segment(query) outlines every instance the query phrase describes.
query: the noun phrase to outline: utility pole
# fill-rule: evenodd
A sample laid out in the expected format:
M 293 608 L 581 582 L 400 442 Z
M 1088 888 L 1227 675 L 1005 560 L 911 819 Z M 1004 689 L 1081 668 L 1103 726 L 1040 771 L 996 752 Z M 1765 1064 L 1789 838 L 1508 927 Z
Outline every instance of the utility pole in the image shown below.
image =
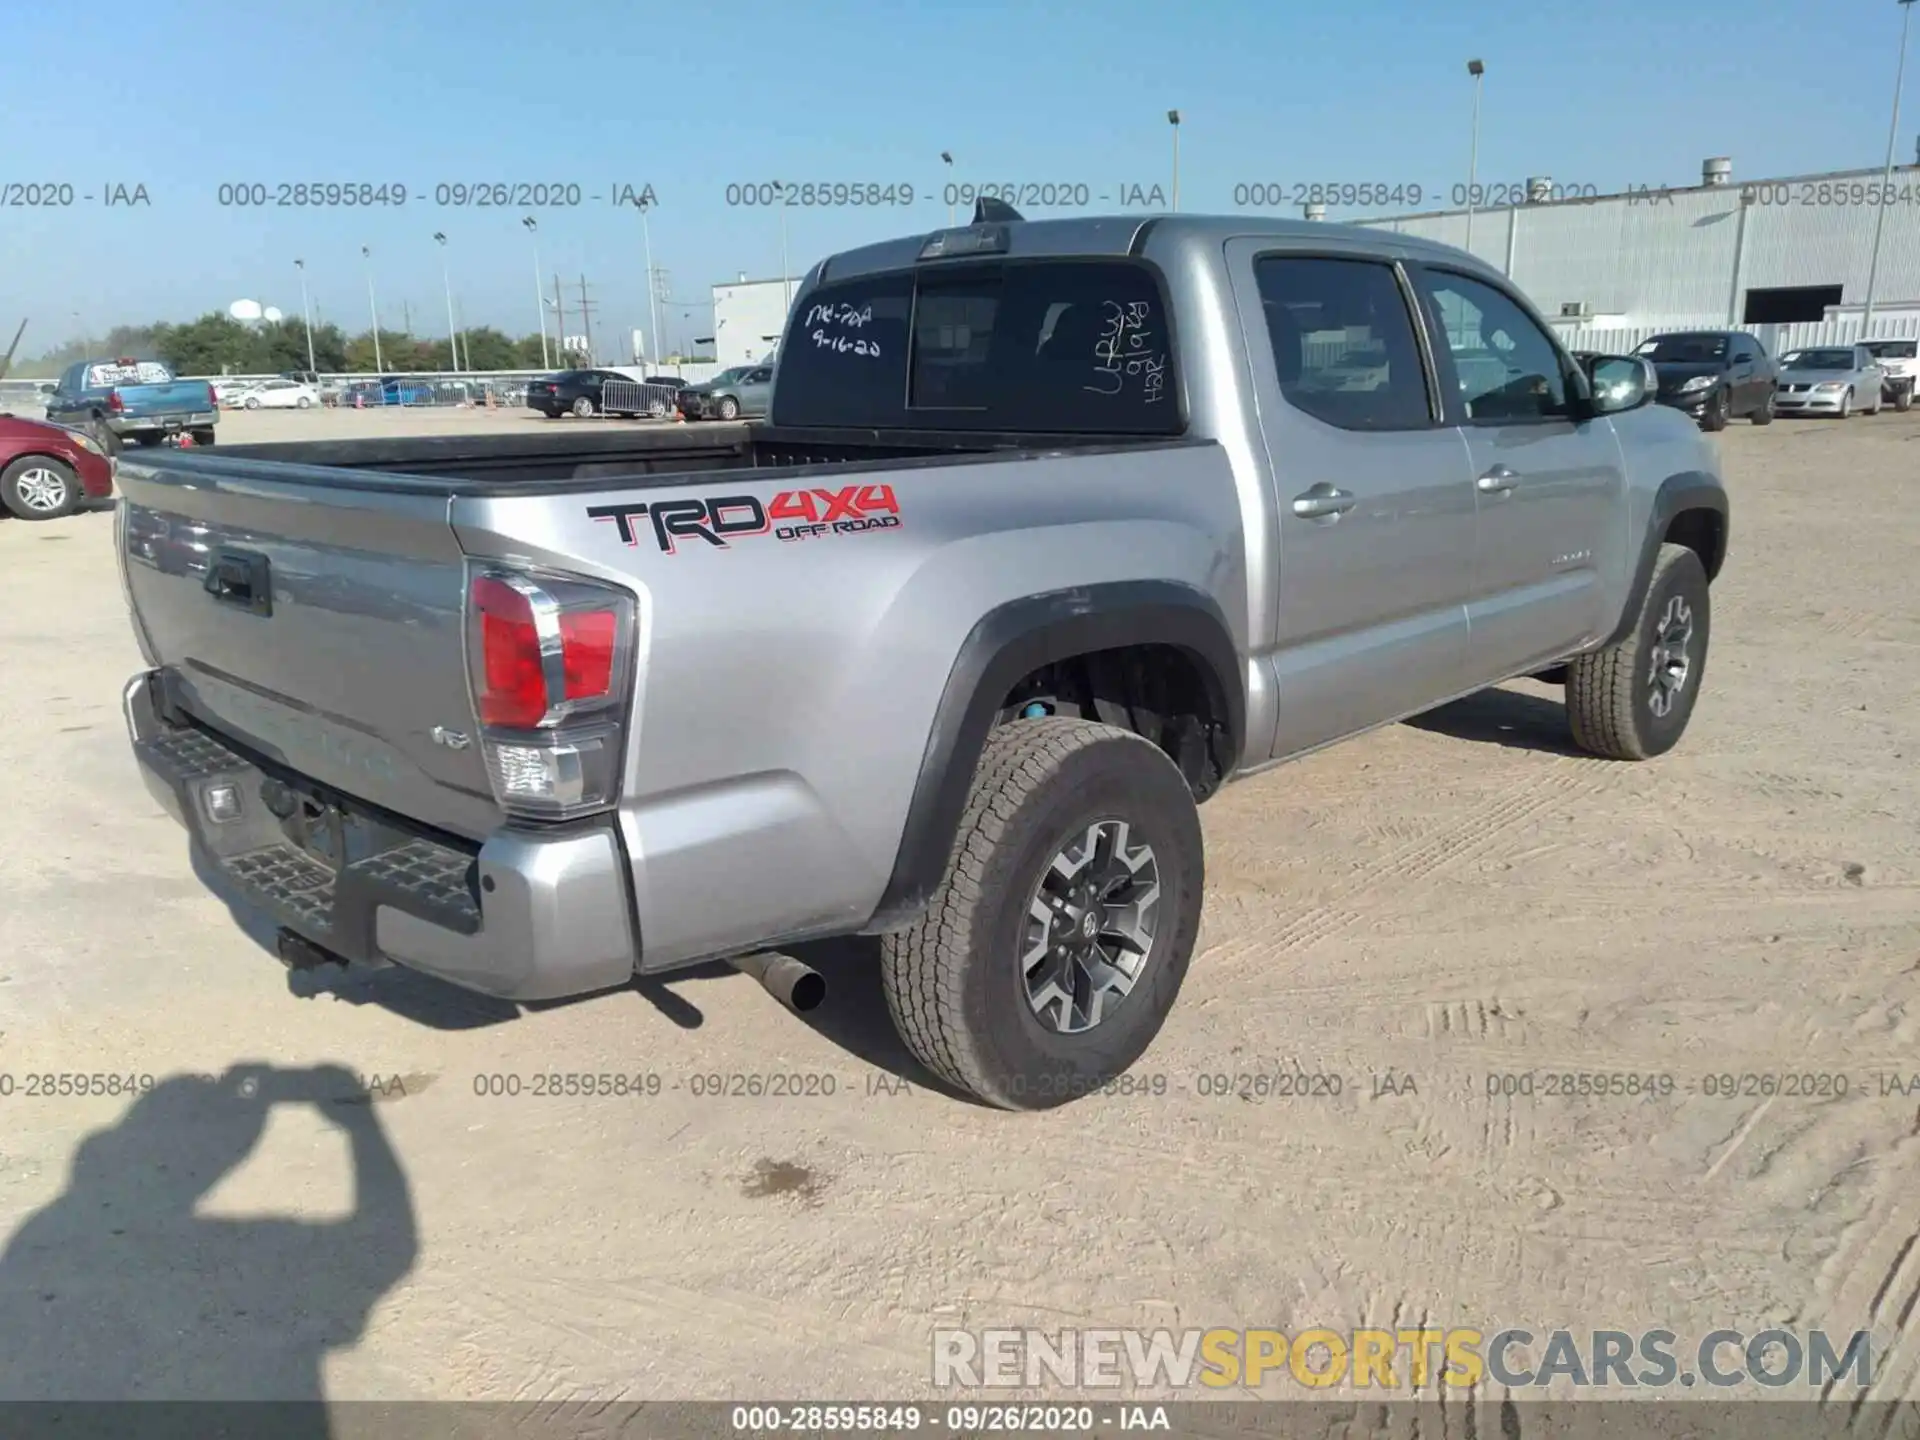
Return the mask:
M 564 305 L 562 283 L 557 271 L 554 278 L 555 284 L 555 298 L 557 342 L 560 348 L 560 355 L 563 359 L 567 353 L 565 341 Z M 569 362 L 569 368 L 573 368 Z
M 403 334 L 411 337 L 410 310 L 410 302 L 403 300 Z
M 1890 190 L 1899 122 L 1900 103 L 1909 28 L 1914 0 L 1898 0 L 1902 13 L 1902 24 L 1892 106 L 1892 113 L 1882 185 L 1881 202 L 1877 208 L 1859 339 L 1867 338 L 1873 315 L 1878 265 L 1888 201 L 1886 192 Z
M 588 296 L 587 282 L 583 272 L 580 278 L 581 311 L 586 349 L 589 364 L 594 363 L 595 352 L 592 339 L 590 310 L 591 306 Z

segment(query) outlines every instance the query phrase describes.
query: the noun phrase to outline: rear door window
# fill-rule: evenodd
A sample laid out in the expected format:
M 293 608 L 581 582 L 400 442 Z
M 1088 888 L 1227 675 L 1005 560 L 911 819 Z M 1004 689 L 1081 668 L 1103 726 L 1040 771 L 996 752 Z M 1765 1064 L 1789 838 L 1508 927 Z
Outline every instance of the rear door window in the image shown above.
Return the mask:
M 1433 423 L 1427 381 L 1405 296 L 1389 263 L 1313 257 L 1267 256 L 1255 261 L 1255 272 L 1282 392 L 1292 405 L 1327 423 L 1348 430 L 1397 430 L 1423 428 Z
M 1025 432 L 1175 435 L 1184 429 L 1176 396 L 1169 317 L 1155 272 L 1133 261 L 1072 260 L 957 264 L 830 284 L 807 295 L 783 344 L 773 417 L 777 423 Z

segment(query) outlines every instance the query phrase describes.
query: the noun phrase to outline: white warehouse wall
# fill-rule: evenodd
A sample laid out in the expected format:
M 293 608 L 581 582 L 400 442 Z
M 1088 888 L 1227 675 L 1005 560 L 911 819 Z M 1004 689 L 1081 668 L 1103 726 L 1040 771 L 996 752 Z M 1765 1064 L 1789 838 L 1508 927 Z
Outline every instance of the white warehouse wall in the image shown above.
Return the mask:
M 798 276 L 789 282 L 778 280 L 749 280 L 712 286 L 715 358 L 722 368 L 760 362 L 775 351 L 787 317 L 789 292 L 797 296 L 802 282 Z
M 1564 305 L 1582 305 L 1622 326 L 1742 323 L 1747 290 L 1840 285 L 1842 305 L 1859 305 L 1865 296 L 1877 207 L 1864 203 L 1799 203 L 1825 186 L 1879 186 L 1882 171 L 1872 170 L 1647 192 L 1476 211 L 1471 251 L 1510 276 L 1549 317 L 1559 315 Z M 1907 201 L 1887 207 L 1875 288 L 1876 305 L 1920 300 L 1920 166 L 1895 168 L 1892 185 Z M 1468 227 L 1464 210 L 1361 222 L 1463 247 Z M 1761 195 L 1788 203 L 1758 203 Z

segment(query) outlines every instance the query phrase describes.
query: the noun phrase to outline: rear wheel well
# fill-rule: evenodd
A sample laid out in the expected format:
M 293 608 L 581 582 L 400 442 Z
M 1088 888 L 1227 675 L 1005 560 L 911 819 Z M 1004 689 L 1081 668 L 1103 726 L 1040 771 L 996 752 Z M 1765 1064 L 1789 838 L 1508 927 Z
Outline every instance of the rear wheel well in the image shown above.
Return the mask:
M 1717 576 L 1725 553 L 1725 520 L 1717 511 L 1704 508 L 1685 510 L 1675 516 L 1669 524 L 1663 537 L 1664 542 L 1681 545 L 1694 551 L 1700 559 L 1709 581 Z
M 1210 797 L 1232 766 L 1236 740 L 1230 733 L 1229 711 L 1221 685 L 1208 664 L 1188 650 L 1171 644 L 1142 644 L 1079 654 L 1046 664 L 1023 676 L 1004 696 L 995 718 L 994 727 L 1047 714 L 1083 718 L 1129 730 L 1156 745 L 1178 765 L 1197 801 Z

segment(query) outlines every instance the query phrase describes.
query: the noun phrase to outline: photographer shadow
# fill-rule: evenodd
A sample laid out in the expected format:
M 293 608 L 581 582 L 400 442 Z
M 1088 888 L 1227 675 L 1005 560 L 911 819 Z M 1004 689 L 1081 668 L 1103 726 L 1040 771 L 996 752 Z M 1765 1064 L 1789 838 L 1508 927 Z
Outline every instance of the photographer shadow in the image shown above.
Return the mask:
M 354 1076 L 335 1066 L 290 1071 L 263 1065 L 239 1067 L 220 1077 L 172 1076 L 137 1098 L 117 1124 L 89 1136 L 78 1146 L 67 1190 L 20 1225 L 0 1253 L 0 1400 L 68 1403 L 10 1407 L 17 1420 L 55 1421 L 62 1436 L 127 1433 L 129 1415 L 106 1401 L 271 1401 L 271 1432 L 294 1440 L 331 1435 L 321 1384 L 326 1355 L 358 1342 L 374 1305 L 412 1269 L 419 1245 L 407 1181 L 372 1104 Z M 308 1105 L 345 1135 L 353 1161 L 353 1207 L 343 1219 L 241 1218 L 195 1213 L 203 1198 L 252 1154 L 275 1106 Z M 206 1406 L 143 1406 L 136 1426 L 142 1434 L 213 1434 Z M 267 1422 L 264 1406 L 250 1408 L 249 1424 Z

